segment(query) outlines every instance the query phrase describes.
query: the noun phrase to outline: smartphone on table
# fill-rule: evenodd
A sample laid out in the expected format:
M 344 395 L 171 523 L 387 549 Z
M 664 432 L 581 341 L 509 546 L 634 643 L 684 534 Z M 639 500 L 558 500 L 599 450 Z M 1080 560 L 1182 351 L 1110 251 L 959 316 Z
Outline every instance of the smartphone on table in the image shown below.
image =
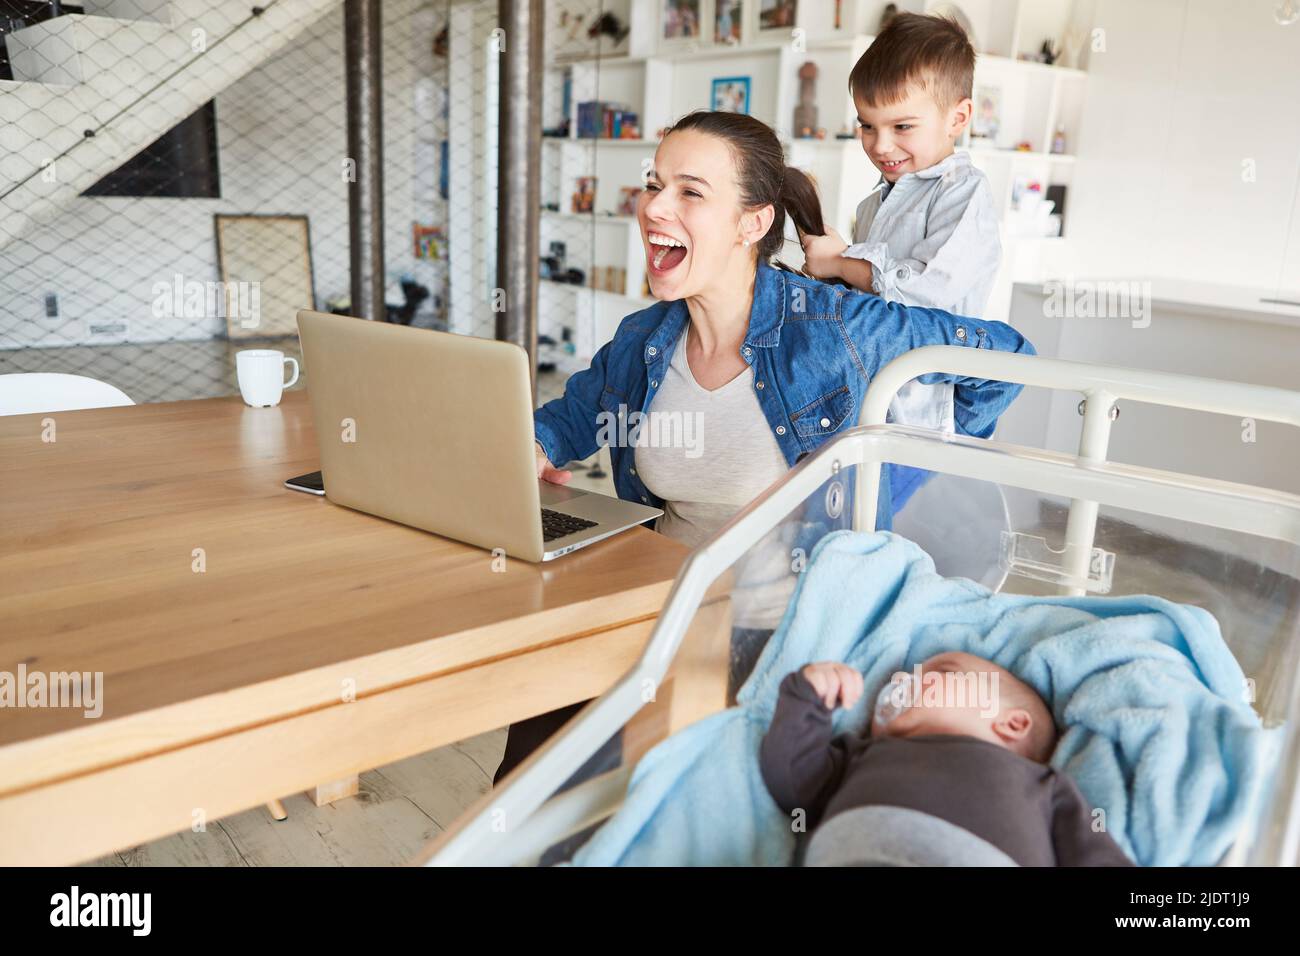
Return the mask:
M 285 487 L 293 490 L 321 496 L 325 494 L 322 471 L 316 471 L 289 479 L 284 482 Z

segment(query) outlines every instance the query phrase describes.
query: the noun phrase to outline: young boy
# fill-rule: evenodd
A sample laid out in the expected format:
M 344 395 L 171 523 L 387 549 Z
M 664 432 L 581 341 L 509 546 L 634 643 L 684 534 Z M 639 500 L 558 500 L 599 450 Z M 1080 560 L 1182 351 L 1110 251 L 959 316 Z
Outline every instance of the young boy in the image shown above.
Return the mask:
M 859 120 L 861 145 L 883 180 L 858 207 L 851 246 L 834 231 L 804 240 L 805 272 L 819 279 L 841 279 L 854 287 L 903 304 L 938 308 L 958 315 L 980 317 L 984 311 L 1000 261 L 997 214 L 985 175 L 971 165 L 968 155 L 955 152 L 955 143 L 970 120 L 975 53 L 965 33 L 955 22 L 939 17 L 901 13 L 881 32 L 852 70 L 849 83 Z M 952 385 L 926 386 L 915 380 L 901 390 L 890 407 L 893 422 L 949 431 L 953 428 Z M 894 467 L 891 482 L 895 512 L 919 485 L 925 472 Z

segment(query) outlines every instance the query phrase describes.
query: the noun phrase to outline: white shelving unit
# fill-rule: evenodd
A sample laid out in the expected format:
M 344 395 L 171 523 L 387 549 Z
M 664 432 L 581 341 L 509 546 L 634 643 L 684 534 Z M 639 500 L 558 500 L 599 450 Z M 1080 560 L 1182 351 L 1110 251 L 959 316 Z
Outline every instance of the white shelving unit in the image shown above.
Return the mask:
M 838 140 L 835 135 L 856 130 L 856 115 L 848 89 L 848 73 L 871 42 L 885 4 L 874 0 L 843 0 L 837 29 L 834 0 L 799 0 L 795 30 L 759 31 L 756 0 L 731 0 L 743 19 L 741 43 L 712 44 L 714 0 L 700 0 L 702 37 L 664 39 L 659 18 L 664 0 L 592 0 L 585 6 L 613 12 L 631 31 L 621 44 L 557 36 L 559 13 L 549 10 L 543 127 L 555 130 L 564 120 L 564 87 L 569 83 L 569 137 L 544 139 L 542 253 L 556 240 L 566 243 L 566 263 L 591 275 L 594 268 L 617 265 L 627 271 L 624 295 L 550 282 L 543 283 L 541 331 L 556 337 L 562 325 L 572 328 L 579 357 L 588 357 L 611 336 L 623 316 L 646 306 L 644 252 L 634 218 L 617 215 L 621 187 L 639 187 L 653 159 L 658 131 L 691 110 L 709 108 L 714 78 L 749 77 L 749 113 L 772 126 L 786 145 L 788 162 L 810 173 L 819 184 L 826 221 L 847 237 L 857 205 L 880 179 L 855 137 Z M 995 91 L 1000 105 L 996 136 L 959 143 L 987 175 L 1006 224 L 1012 223 L 1017 189 L 1033 181 L 1042 187 L 1070 185 L 1086 90 L 1086 51 L 1072 68 L 1022 60 L 1048 38 L 1059 44 L 1073 23 L 1077 39 L 1090 19 L 1092 0 L 958 0 L 979 52 L 974 89 Z M 1044 247 L 1067 239 L 1020 238 L 1004 228 L 1005 267 L 989 309 L 990 318 L 1005 318 L 1011 281 L 1032 281 Z M 576 139 L 578 104 L 587 100 L 618 104 L 638 114 L 640 137 L 631 139 Z M 793 116 L 799 93 L 798 68 L 810 61 L 817 64 L 816 104 L 825 139 L 794 139 Z M 573 196 L 580 176 L 596 178 L 593 213 L 573 213 Z M 897 4 L 902 11 L 918 12 L 955 5 L 914 0 Z M 788 243 L 782 258 L 795 267 L 803 261 L 797 244 Z M 1065 134 L 1066 152 L 1050 152 L 1058 127 Z M 558 0 L 571 11 L 584 6 L 581 0 Z

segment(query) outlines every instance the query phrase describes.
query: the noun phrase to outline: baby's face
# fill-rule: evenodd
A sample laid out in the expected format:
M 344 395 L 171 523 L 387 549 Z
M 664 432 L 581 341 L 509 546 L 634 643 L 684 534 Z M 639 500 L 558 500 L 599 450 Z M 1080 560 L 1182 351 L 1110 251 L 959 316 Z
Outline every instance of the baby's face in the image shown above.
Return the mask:
M 1031 759 L 1047 760 L 1055 737 L 1051 715 L 1038 695 L 1010 672 L 985 659 L 961 652 L 945 652 L 922 662 L 919 682 L 914 673 L 896 679 L 877 703 L 871 725 L 872 736 L 909 737 L 942 734 L 974 737 L 1003 746 Z

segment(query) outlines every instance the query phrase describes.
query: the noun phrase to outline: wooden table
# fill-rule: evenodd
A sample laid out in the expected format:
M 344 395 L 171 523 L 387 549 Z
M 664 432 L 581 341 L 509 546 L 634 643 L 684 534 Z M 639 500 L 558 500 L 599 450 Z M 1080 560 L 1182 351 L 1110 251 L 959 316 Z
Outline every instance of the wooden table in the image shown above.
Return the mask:
M 637 659 L 685 553 L 683 546 L 640 528 L 545 565 L 513 561 L 494 573 L 491 554 L 283 488 L 283 479 L 317 468 L 317 448 L 304 392 L 290 392 L 278 408 L 253 409 L 232 398 L 0 418 L 0 674 L 101 673 L 102 717 L 67 707 L 0 707 L 0 864 L 65 864 L 93 858 L 602 693 Z M 717 709 L 717 687 L 711 684 L 701 711 Z

